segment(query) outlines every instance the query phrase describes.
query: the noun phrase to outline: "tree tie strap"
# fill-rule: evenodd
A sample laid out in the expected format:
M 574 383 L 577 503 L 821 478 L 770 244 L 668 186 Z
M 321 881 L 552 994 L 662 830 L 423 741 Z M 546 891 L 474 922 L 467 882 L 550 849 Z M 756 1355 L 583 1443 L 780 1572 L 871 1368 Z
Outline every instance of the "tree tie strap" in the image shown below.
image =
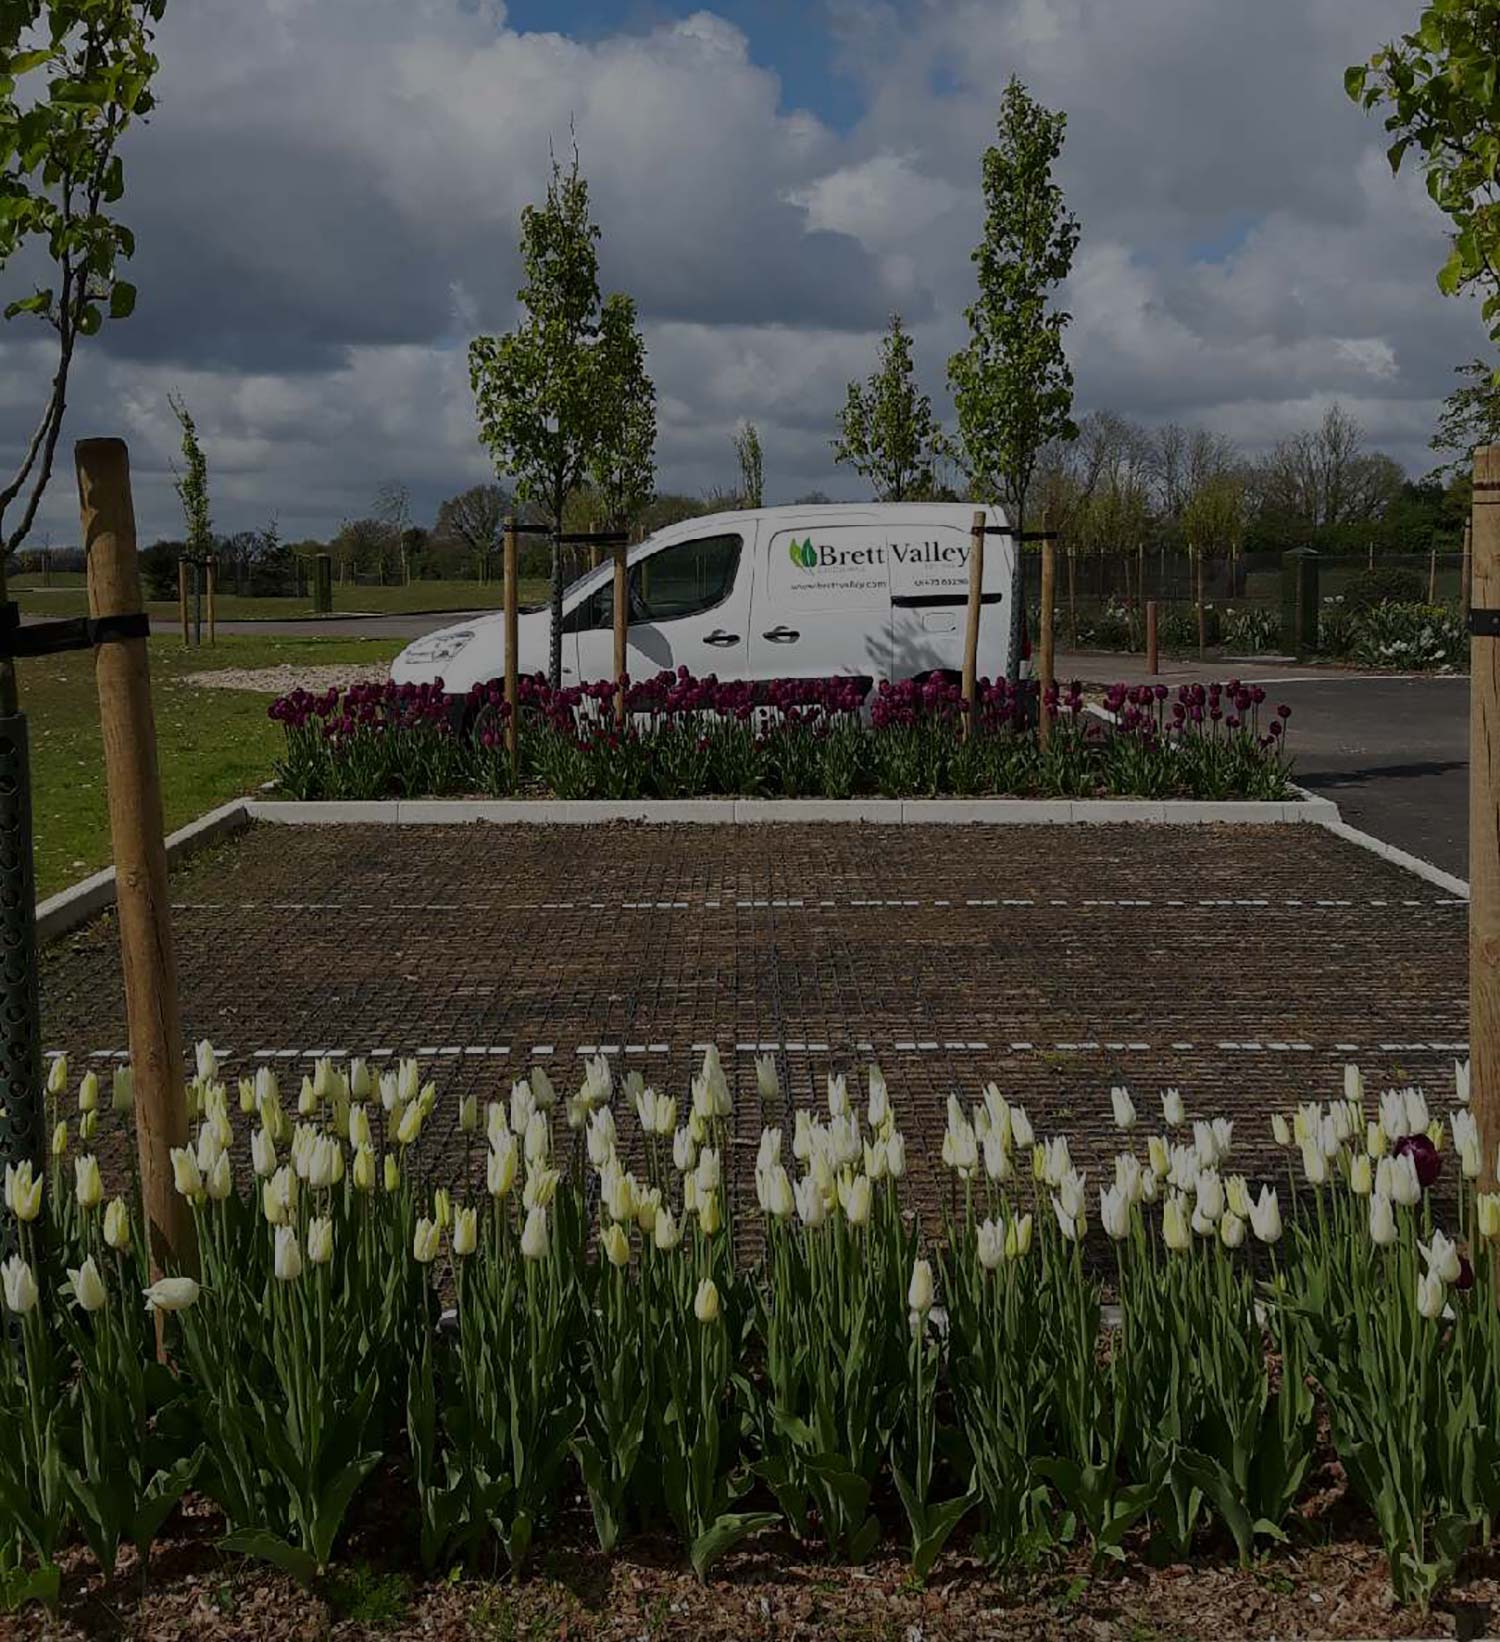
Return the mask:
M 41 622 L 22 627 L 19 605 L 12 601 L 0 607 L 0 659 L 21 659 L 94 648 L 102 644 L 149 637 L 150 617 L 144 612 L 92 618 L 85 617 Z

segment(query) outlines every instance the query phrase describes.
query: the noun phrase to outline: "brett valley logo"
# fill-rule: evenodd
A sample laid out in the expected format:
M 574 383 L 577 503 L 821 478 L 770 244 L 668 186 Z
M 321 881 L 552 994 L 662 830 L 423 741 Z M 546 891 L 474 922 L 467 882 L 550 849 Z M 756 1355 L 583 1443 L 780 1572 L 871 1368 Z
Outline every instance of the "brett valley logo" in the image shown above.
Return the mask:
M 800 568 L 809 571 L 815 570 L 819 562 L 819 556 L 813 545 L 810 537 L 800 542 L 793 536 L 789 549 L 791 561 Z
M 820 569 L 839 570 L 886 567 L 888 546 L 892 561 L 899 565 L 939 566 L 967 564 L 968 541 L 943 542 L 936 540 L 900 543 L 878 542 L 846 547 L 826 544 L 815 545 L 810 536 L 800 540 L 793 536 L 788 547 L 790 561 L 801 570 L 811 573 Z

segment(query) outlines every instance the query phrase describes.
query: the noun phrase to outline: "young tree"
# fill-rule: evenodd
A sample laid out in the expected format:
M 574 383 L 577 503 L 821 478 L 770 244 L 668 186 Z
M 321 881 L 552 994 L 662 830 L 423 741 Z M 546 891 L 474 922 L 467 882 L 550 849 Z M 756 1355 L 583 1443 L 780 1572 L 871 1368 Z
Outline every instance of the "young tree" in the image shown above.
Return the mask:
M 754 509 L 763 506 L 763 454 L 758 432 L 753 423 L 745 422 L 735 433 L 732 440 L 740 472 L 739 494 L 741 507 Z
M 1475 288 L 1481 295 L 1481 312 L 1492 340 L 1500 343 L 1500 101 L 1500 0 L 1426 0 L 1417 29 L 1377 49 L 1367 63 L 1350 67 L 1345 74 L 1346 93 L 1367 110 L 1386 109 L 1385 128 L 1393 139 L 1386 155 L 1395 173 L 1413 147 L 1421 157 L 1429 195 L 1453 223 L 1450 252 L 1436 279 L 1445 295 Z
M 97 333 L 106 319 L 126 319 L 135 308 L 136 288 L 120 276 L 117 264 L 134 251 L 134 236 L 111 212 L 124 193 L 124 172 L 117 146 L 125 130 L 154 107 L 150 86 L 158 65 L 152 50 L 154 25 L 163 13 L 166 0 L 13 0 L 0 7 L 0 272 L 18 262 L 28 278 L 41 264 L 46 270 L 29 294 L 6 301 L 4 317 L 34 316 L 54 332 L 54 363 L 36 425 L 14 473 L 0 484 L 0 562 L 27 537 L 50 477 L 64 417 L 71 364 L 79 340 Z M 14 663 L 0 659 L 0 713 L 15 712 L 16 698 Z M 19 501 L 21 511 L 12 524 L 6 516 Z
M 597 443 L 588 468 L 607 530 L 628 531 L 655 495 L 656 402 L 654 385 L 645 368 L 646 352 L 632 299 L 616 292 L 603 305 L 596 358 L 600 400 Z
M 186 527 L 186 553 L 197 558 L 212 552 L 214 547 L 206 459 L 197 435 L 195 422 L 180 396 L 169 394 L 168 402 L 181 429 L 181 451 L 186 470 L 175 474 L 174 487 L 182 505 Z
M 554 158 L 544 204 L 526 207 L 522 214 L 521 253 L 526 282 L 517 295 L 525 313 L 517 329 L 502 336 L 479 336 L 470 343 L 469 362 L 480 435 L 502 475 L 514 478 L 517 498 L 539 504 L 555 532 L 560 532 L 569 496 L 581 483 L 598 446 L 602 405 L 596 354 L 601 322 L 596 243 L 600 232 L 590 218 L 588 192 L 576 148 L 567 172 Z M 551 595 L 552 624 L 550 673 L 554 686 L 561 684 L 562 560 L 554 544 Z
M 387 539 L 381 550 L 378 561 L 380 581 L 384 585 L 387 545 L 393 563 L 398 567 L 402 584 L 410 583 L 411 578 L 405 540 L 411 522 L 409 489 L 401 480 L 381 482 L 376 491 L 374 513 L 386 528 Z
M 899 314 L 893 314 L 881 347 L 879 368 L 863 383 L 849 382 L 846 401 L 839 418 L 839 437 L 832 441 L 836 462 L 849 464 L 874 486 L 878 501 L 899 502 L 930 493 L 935 486 L 937 464 L 945 453 L 946 441 L 933 415 L 930 397 L 921 391 L 915 381 L 912 340 Z
M 963 458 L 976 496 L 1003 499 L 1012 510 L 1017 529 L 1024 529 L 1028 494 L 1039 454 L 1050 440 L 1077 437 L 1071 414 L 1074 384 L 1061 342 L 1070 315 L 1050 305 L 1053 291 L 1069 274 L 1079 235 L 1078 221 L 1065 209 L 1062 191 L 1051 175 L 1063 143 L 1067 116 L 1044 109 L 1013 76 L 1003 95 L 996 142 L 982 156 L 982 184 L 986 206 L 984 235 L 972 258 L 978 269 L 979 298 L 966 312 L 971 334 L 968 346 L 950 359 L 948 373 L 955 400 Z M 1010 672 L 1019 675 L 1023 587 L 1019 550 L 1015 562 Z

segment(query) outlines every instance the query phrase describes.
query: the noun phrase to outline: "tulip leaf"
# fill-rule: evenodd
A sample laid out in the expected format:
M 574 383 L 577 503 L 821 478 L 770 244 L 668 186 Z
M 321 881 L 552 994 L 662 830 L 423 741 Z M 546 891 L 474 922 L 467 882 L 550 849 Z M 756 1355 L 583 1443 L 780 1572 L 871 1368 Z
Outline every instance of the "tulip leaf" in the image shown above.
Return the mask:
M 0 1574 L 0 1611 L 15 1612 L 31 1602 L 37 1602 L 55 1612 L 60 1598 L 61 1571 L 56 1564 L 49 1561 L 34 1569 L 19 1569 Z
M 377 1450 L 362 1455 L 346 1464 L 335 1476 L 319 1497 L 313 1532 L 313 1549 L 319 1568 L 326 1566 L 350 1501 L 355 1491 L 380 1461 L 383 1455 Z
M 706 1579 L 709 1567 L 747 1536 L 764 1528 L 776 1525 L 780 1518 L 773 1512 L 722 1514 L 713 1524 L 696 1538 L 691 1546 L 690 1559 L 694 1571 L 700 1580 Z
M 220 1548 L 271 1563 L 305 1587 L 310 1587 L 317 1576 L 318 1566 L 313 1556 L 266 1529 L 246 1529 L 230 1533 L 218 1542 Z

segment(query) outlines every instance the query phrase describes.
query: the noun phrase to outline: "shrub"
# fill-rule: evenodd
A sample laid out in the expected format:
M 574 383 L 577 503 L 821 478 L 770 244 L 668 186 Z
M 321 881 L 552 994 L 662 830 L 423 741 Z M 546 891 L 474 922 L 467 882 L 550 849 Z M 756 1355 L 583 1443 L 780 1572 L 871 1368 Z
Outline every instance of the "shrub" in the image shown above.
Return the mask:
M 1468 658 L 1468 637 L 1460 613 L 1445 607 L 1416 603 L 1387 603 L 1366 610 L 1356 621 L 1348 651 L 1360 665 L 1407 670 L 1453 670 L 1466 666 Z
M 1422 602 L 1426 595 L 1426 581 L 1412 570 L 1396 566 L 1377 566 L 1358 573 L 1350 580 L 1344 595 L 1347 607 L 1358 616 L 1388 604 L 1414 604 Z

